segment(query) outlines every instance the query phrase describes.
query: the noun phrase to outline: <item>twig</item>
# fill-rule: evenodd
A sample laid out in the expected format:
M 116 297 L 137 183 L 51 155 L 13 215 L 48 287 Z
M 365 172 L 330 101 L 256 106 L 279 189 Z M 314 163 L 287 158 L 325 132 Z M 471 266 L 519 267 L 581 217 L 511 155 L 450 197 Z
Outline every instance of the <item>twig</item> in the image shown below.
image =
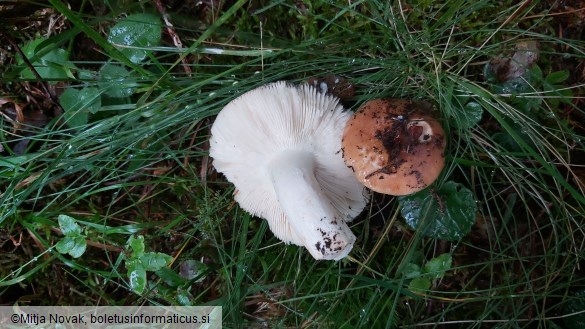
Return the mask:
M 4 31 L 0 30 L 0 36 L 4 36 L 6 39 L 14 48 L 20 55 L 25 63 L 29 68 L 33 74 L 40 84 L 43 91 L 46 95 L 45 95 L 53 104 L 55 106 L 60 110 L 60 114 L 65 112 L 61 106 L 56 97 L 50 90 L 46 85 L 46 83 L 34 67 L 33 65 L 24 53 L 17 43 L 13 40 L 11 36 Z
M 537 18 L 541 18 L 545 17 L 554 16 L 566 15 L 576 13 L 585 10 L 585 8 L 578 8 L 580 9 L 576 9 L 562 12 L 549 13 L 543 14 L 539 14 L 528 16 L 526 16 L 520 19 L 523 20 Z
M 7 97 L 5 98 L 0 98 L 0 106 L 8 103 L 12 103 L 14 106 L 15 121 L 8 115 L 1 111 L 0 112 L 0 116 L 3 116 L 9 122 L 13 123 L 13 134 L 15 134 L 16 135 L 18 131 L 21 127 L 25 120 L 23 111 L 21 106 L 15 101 Z
M 165 23 L 166 28 L 168 33 L 171 37 L 175 46 L 179 49 L 182 49 L 182 43 L 172 24 L 169 19 L 169 15 L 167 14 L 164 6 L 161 0 L 153 0 L 157 9 L 161 15 Z M 188 76 L 192 76 L 192 71 L 188 64 L 187 60 L 185 57 L 181 60 L 183 64 L 183 69 Z

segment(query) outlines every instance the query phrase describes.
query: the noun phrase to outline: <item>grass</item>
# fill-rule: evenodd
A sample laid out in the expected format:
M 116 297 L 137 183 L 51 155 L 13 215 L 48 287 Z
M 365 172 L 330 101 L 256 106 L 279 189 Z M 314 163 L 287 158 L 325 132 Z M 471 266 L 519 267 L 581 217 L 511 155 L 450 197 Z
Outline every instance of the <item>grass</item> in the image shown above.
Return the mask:
M 355 327 L 574 328 L 566 308 L 585 287 L 583 268 L 584 215 L 582 98 L 585 43 L 576 39 L 556 37 L 557 11 L 549 3 L 480 1 L 470 5 L 466 1 L 394 3 L 378 1 L 295 3 L 281 2 L 210 2 L 192 10 L 194 26 L 168 2 L 172 19 L 183 43 L 183 49 L 176 49 L 167 34 L 146 65 L 131 63 L 105 40 L 106 31 L 128 13 L 157 11 L 148 4 L 103 5 L 91 0 L 71 8 L 56 0 L 49 5 L 63 23 L 62 36 L 54 35 L 55 44 L 71 51 L 75 66 L 95 73 L 104 62 L 121 62 L 135 68 L 136 74 L 124 79 L 139 86 L 126 103 L 109 102 L 84 126 L 71 128 L 56 116 L 43 128 L 28 126 L 17 131 L 3 115 L 0 140 L 5 150 L 0 165 L 0 300 L 4 303 L 113 305 L 164 304 L 222 305 L 225 327 Z M 477 222 L 470 234 L 456 242 L 434 240 L 406 227 L 394 198 L 375 194 L 366 210 L 351 226 L 358 239 L 351 256 L 341 262 L 316 262 L 301 248 L 284 245 L 272 236 L 265 221 L 245 214 L 232 199 L 233 187 L 212 169 L 207 142 L 213 117 L 235 96 L 266 83 L 283 79 L 300 82 L 314 75 L 339 74 L 355 83 L 357 94 L 344 105 L 354 110 L 366 100 L 381 97 L 404 97 L 431 100 L 438 109 L 444 126 L 450 133 L 447 166 L 437 185 L 451 179 L 472 189 L 478 205 Z M 528 90 L 514 94 L 498 94 L 484 77 L 483 68 L 490 59 L 511 54 L 518 40 L 539 40 L 541 78 L 530 81 Z M 132 291 L 127 278 L 124 257 L 129 236 L 143 234 L 147 250 L 166 253 L 175 257 L 168 270 L 148 275 L 149 284 L 142 296 Z M 402 271 L 408 263 L 421 263 L 443 253 L 452 253 L 453 267 L 427 291 L 411 291 Z M 74 217 L 84 229 L 89 247 L 82 257 L 75 259 L 57 252 L 53 247 L 62 236 L 56 219 L 61 213 Z M 24 102 L 39 86 L 39 82 L 24 83 L 16 73 L 4 75 L 2 95 Z M 477 102 L 484 111 L 480 124 L 464 129 L 466 103 Z M 546 89 L 545 78 L 553 72 L 570 68 L 570 77 L 558 88 Z M 95 78 L 59 83 L 56 89 L 79 85 L 100 88 Z M 29 142 L 21 155 L 8 150 L 20 141 Z M 190 268 L 198 274 L 187 281 L 178 275 Z M 20 45 L 33 38 L 9 32 Z M 90 55 L 80 44 L 92 44 L 100 53 Z M 215 55 L 209 48 L 225 48 L 234 52 Z M 190 65 L 191 75 L 183 68 L 183 59 Z M 569 87 L 571 95 L 557 91 Z

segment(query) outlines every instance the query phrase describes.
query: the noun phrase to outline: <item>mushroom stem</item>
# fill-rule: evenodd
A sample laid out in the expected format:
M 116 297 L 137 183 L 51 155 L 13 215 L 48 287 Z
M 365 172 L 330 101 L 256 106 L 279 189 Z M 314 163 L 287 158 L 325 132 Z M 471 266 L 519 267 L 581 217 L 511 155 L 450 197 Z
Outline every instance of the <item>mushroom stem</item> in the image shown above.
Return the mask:
M 287 217 L 294 234 L 300 238 L 306 248 L 315 259 L 338 260 L 346 256 L 351 250 L 356 238 L 324 193 L 315 176 L 315 157 L 310 151 L 287 150 L 280 153 L 270 160 L 268 167 L 275 192 L 281 206 Z

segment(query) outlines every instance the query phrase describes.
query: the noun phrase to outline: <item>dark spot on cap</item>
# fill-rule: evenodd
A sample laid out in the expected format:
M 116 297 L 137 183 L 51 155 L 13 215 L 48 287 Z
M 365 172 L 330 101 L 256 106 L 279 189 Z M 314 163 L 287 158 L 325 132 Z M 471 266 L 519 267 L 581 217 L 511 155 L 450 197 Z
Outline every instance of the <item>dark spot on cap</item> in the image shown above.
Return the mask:
M 327 238 L 329 237 L 325 238 L 324 237 L 325 248 L 330 249 L 331 249 L 331 246 L 332 242 L 331 238 Z
M 315 245 L 316 249 L 322 253 L 323 255 L 325 254 L 324 249 L 321 248 L 321 242 L 317 242 Z

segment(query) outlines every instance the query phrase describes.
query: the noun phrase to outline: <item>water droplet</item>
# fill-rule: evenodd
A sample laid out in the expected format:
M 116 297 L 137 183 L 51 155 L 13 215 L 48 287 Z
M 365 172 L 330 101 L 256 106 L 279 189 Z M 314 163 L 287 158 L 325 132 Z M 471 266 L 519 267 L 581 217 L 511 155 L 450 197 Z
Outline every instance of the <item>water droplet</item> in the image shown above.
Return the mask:
M 360 313 L 360 318 L 365 318 L 367 321 L 367 313 L 365 308 L 362 308 L 359 313 Z

